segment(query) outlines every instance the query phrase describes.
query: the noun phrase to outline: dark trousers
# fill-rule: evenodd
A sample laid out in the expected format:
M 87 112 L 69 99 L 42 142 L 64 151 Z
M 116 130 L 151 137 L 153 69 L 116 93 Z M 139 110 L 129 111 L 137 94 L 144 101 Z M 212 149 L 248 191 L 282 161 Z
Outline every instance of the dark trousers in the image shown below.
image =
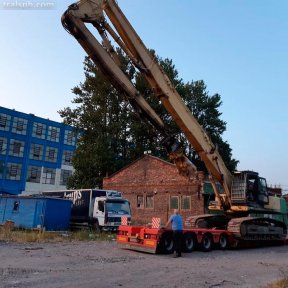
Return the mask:
M 174 231 L 173 232 L 174 248 L 177 255 L 179 256 L 181 255 L 182 247 L 182 238 L 183 232 L 178 230 Z

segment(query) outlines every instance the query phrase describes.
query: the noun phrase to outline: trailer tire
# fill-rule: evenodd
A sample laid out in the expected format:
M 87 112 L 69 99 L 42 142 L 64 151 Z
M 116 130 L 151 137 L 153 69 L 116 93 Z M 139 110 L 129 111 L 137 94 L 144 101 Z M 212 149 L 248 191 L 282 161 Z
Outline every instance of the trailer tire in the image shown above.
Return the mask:
M 222 250 L 224 250 L 228 248 L 228 239 L 227 235 L 223 233 L 223 234 L 220 235 L 219 240 L 219 248 Z
M 159 246 L 160 249 L 159 249 L 161 253 L 165 254 L 169 254 L 173 253 L 174 249 L 174 245 L 173 236 L 171 233 L 166 233 L 162 235 Z
M 197 242 L 197 238 L 195 234 L 193 233 L 185 233 L 183 236 L 183 244 L 184 251 L 190 253 L 196 249 L 198 243 Z
M 214 242 L 213 244 L 213 238 L 211 234 L 209 233 L 207 233 L 203 235 L 201 242 L 201 247 L 202 251 L 207 252 L 212 250 Z

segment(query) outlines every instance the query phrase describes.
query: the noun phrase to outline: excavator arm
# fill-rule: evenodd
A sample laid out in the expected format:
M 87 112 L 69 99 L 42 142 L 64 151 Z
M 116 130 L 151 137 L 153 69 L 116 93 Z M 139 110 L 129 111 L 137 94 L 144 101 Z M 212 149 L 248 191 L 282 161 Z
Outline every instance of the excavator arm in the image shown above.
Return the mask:
M 163 122 L 143 97 L 136 89 L 133 84 L 119 67 L 119 61 L 115 52 L 109 40 L 108 35 L 113 39 L 126 54 L 134 65 L 146 79 L 155 95 L 161 102 L 193 147 L 205 164 L 207 169 L 211 175 L 213 181 L 217 181 L 221 183 L 225 191 L 226 197 L 221 196 L 216 190 L 216 198 L 222 206 L 231 206 L 230 199 L 230 194 L 232 182 L 232 175 L 225 165 L 219 153 L 203 129 L 199 124 L 181 98 L 167 76 L 146 47 L 114 0 L 84 0 L 71 5 L 62 17 L 62 23 L 66 30 L 70 32 L 77 40 L 102 73 L 111 81 L 111 83 L 126 95 L 132 106 L 145 121 L 153 125 L 161 134 L 166 140 L 164 142 L 168 148 L 170 159 L 174 161 L 180 173 L 189 177 L 193 177 L 196 172 L 196 168 L 187 158 L 176 143 L 170 137 L 169 131 L 165 126 Z M 88 29 L 85 24 L 91 24 L 95 27 L 102 39 L 101 44 L 92 33 Z

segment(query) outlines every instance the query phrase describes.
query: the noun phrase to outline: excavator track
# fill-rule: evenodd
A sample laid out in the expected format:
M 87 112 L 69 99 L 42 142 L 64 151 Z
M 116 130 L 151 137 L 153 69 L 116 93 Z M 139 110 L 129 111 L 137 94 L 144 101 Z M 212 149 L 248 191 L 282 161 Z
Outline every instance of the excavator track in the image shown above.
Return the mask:
M 224 215 L 203 214 L 203 215 L 192 216 L 187 218 L 185 222 L 185 226 L 191 228 L 209 228 L 226 229 L 228 223 L 230 219 Z
M 236 239 L 241 240 L 285 240 L 287 232 L 287 226 L 283 223 L 279 221 L 272 219 L 268 218 L 246 217 L 237 218 L 231 219 L 228 223 L 227 230 L 233 233 Z
M 285 240 L 287 233 L 287 226 L 283 222 L 268 218 L 248 217 L 230 218 L 223 215 L 219 215 L 203 214 L 205 215 L 200 215 L 188 217 L 185 222 L 185 225 L 190 228 L 206 228 L 211 229 L 215 228 L 220 229 L 226 229 L 234 235 L 235 239 L 248 241 L 255 240 L 261 241 L 274 240 L 279 241 Z

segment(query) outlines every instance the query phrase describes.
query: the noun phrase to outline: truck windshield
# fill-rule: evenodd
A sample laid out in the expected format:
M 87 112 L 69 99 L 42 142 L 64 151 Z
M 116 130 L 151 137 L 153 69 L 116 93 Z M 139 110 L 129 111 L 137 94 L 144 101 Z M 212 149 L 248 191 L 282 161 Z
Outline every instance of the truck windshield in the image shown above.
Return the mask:
M 130 214 L 130 206 L 128 201 L 108 201 L 110 200 L 106 201 L 106 211 L 107 211 L 109 215 L 109 213 L 125 215 L 126 214 Z

